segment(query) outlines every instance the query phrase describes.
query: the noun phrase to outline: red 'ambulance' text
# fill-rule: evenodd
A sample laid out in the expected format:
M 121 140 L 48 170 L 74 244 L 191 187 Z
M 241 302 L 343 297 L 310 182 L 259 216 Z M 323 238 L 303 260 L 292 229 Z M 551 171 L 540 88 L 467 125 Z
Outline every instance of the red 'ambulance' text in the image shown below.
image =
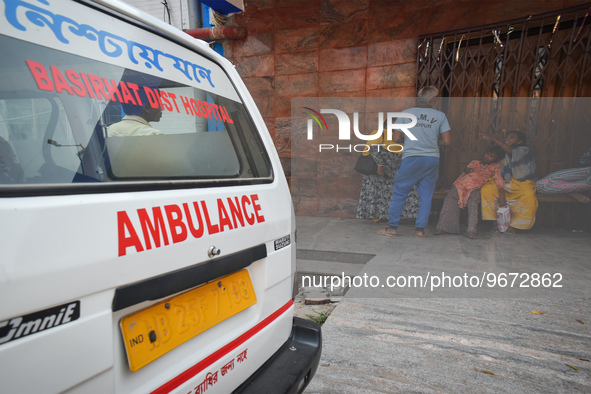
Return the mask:
M 261 207 L 258 202 L 258 194 L 232 197 L 224 199 L 219 198 L 214 206 L 209 205 L 204 201 L 197 201 L 180 205 L 174 204 L 152 208 L 151 213 L 145 208 L 138 209 L 133 215 L 139 220 L 139 228 L 134 226 L 127 211 L 121 211 L 117 212 L 118 226 L 118 255 L 123 256 L 127 254 L 128 248 L 133 248 L 138 252 L 155 248 L 185 241 L 190 237 L 200 238 L 206 233 L 211 235 L 264 222 L 265 218 L 261 213 Z

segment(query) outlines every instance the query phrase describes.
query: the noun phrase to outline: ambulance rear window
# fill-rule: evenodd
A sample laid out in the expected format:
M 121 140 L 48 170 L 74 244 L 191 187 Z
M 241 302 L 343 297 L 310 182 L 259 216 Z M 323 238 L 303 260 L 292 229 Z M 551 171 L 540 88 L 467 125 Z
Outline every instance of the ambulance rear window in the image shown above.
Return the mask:
M 175 181 L 187 184 L 214 182 L 224 185 L 273 180 L 269 160 L 254 124 L 227 74 L 214 62 L 182 47 L 169 44 L 176 52 L 172 54 L 138 45 L 144 52 L 117 53 L 119 57 L 111 56 L 112 48 L 104 47 L 83 36 L 67 40 L 69 46 L 76 41 L 87 52 L 63 45 L 68 51 L 0 34 L 0 47 L 4 49 L 0 62 L 0 195 L 4 191 L 47 186 L 69 188 L 84 184 L 109 184 L 132 185 Z M 150 43 L 150 33 L 144 32 L 139 37 Z M 98 51 L 101 56 L 91 55 L 90 50 Z

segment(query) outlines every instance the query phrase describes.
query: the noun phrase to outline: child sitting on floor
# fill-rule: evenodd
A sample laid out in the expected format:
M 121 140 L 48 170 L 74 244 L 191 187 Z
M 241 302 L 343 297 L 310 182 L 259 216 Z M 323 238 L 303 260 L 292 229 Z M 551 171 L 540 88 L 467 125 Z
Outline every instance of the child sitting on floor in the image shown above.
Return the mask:
M 464 171 L 453 184 L 451 189 L 445 198 L 437 225 L 435 235 L 446 233 L 460 233 L 460 226 L 459 221 L 460 209 L 468 208 L 468 228 L 466 234 L 468 238 L 475 239 L 477 235 L 478 211 L 478 204 L 480 201 L 480 188 L 492 177 L 499 190 L 499 206 L 505 206 L 504 181 L 500 171 L 502 165 L 498 162 L 504 158 L 504 152 L 499 146 L 490 146 L 486 151 L 483 159 L 471 161 Z

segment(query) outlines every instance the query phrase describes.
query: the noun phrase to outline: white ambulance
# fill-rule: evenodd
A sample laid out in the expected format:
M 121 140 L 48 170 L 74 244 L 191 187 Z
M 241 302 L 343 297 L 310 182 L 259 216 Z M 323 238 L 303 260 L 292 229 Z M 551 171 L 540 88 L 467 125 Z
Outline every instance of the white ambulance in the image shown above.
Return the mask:
M 274 144 L 252 99 L 233 66 L 203 43 L 125 4 L 113 1 L 0 0 L 0 393 L 127 393 L 302 392 L 318 366 L 321 346 L 320 328 L 311 322 L 293 317 L 295 272 L 295 223 L 289 190 Z

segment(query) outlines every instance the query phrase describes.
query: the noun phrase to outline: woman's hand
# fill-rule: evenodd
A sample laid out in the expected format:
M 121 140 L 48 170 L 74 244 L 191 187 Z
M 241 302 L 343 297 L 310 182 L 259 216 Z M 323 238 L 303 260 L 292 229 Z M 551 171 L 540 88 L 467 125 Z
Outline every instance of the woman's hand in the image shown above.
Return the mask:
M 489 136 L 483 133 L 480 133 L 478 134 L 480 138 L 486 141 L 492 141 L 493 139 Z
M 483 133 L 479 133 L 480 138 L 481 138 L 486 141 L 491 141 L 503 149 L 503 151 L 509 155 L 511 158 L 512 152 L 512 148 L 511 146 L 506 144 L 505 142 L 500 140 L 493 137 L 491 137 Z
M 385 174 L 385 167 L 382 165 L 378 165 L 377 170 L 377 174 L 383 177 Z
M 506 200 L 505 191 L 504 189 L 499 189 L 499 199 L 498 206 L 501 207 L 505 207 L 507 204 Z

